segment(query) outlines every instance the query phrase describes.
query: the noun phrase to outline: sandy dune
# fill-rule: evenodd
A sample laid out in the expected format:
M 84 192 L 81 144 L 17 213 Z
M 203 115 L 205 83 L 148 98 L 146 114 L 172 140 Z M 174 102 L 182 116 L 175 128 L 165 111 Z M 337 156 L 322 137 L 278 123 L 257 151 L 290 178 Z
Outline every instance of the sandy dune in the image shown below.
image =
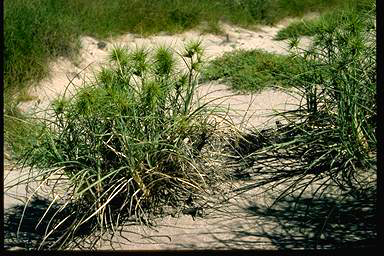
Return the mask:
M 256 31 L 249 30 L 242 28 L 226 24 L 222 25 L 224 35 L 203 34 L 195 30 L 188 31 L 181 34 L 169 35 L 162 34 L 145 38 L 132 34 L 128 34 L 114 38 L 109 39 L 104 47 L 99 47 L 99 41 L 90 37 L 82 37 L 80 54 L 78 60 L 74 63 L 64 58 L 60 58 L 50 63 L 51 70 L 49 76 L 43 80 L 35 87 L 30 90 L 30 94 L 35 99 L 20 104 L 20 109 L 31 113 L 35 113 L 45 109 L 54 98 L 66 92 L 67 97 L 76 88 L 92 80 L 93 76 L 99 70 L 101 66 L 108 63 L 108 56 L 109 52 L 115 45 L 124 46 L 131 48 L 144 46 L 151 49 L 161 45 L 169 46 L 177 51 L 181 51 L 185 42 L 198 39 L 202 41 L 202 45 L 204 49 L 205 60 L 209 60 L 235 49 L 259 49 L 274 53 L 283 54 L 287 54 L 288 44 L 284 41 L 275 41 L 273 39 L 278 31 L 289 23 L 290 19 L 283 21 L 275 26 L 262 26 Z M 310 43 L 310 38 L 302 38 L 300 47 L 306 48 Z M 280 92 L 275 92 L 277 96 Z

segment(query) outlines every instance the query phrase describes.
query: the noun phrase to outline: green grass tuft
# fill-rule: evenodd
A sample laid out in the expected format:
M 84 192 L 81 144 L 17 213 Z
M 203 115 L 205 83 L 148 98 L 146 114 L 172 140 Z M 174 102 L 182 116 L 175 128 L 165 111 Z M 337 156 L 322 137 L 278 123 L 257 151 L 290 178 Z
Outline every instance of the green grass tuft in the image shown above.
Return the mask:
M 299 21 L 291 23 L 288 27 L 281 29 L 277 34 L 275 38 L 277 40 L 293 39 L 302 36 L 312 36 L 316 34 L 315 30 L 317 25 L 318 20 L 301 20 L 303 21 Z
M 240 50 L 233 52 L 224 54 L 223 56 L 212 61 L 210 63 L 203 72 L 203 78 L 207 80 L 213 80 L 224 79 L 224 82 L 228 83 L 233 89 L 244 92 L 251 91 L 259 91 L 265 88 L 273 86 L 283 86 L 287 84 L 283 83 L 287 76 L 292 76 L 298 73 L 297 65 L 289 57 L 268 53 L 258 50 L 248 51 Z
M 187 74 L 177 72 L 174 65 L 175 61 L 173 51 L 161 46 L 152 53 L 147 49 L 140 48 L 132 50 L 124 49 L 114 49 L 111 54 L 112 64 L 101 71 L 96 82 L 78 90 L 72 98 L 58 98 L 52 103 L 53 119 L 31 121 L 30 127 L 39 127 L 38 132 L 29 131 L 28 143 L 20 142 L 19 150 L 15 152 L 20 161 L 38 170 L 37 176 L 49 177 L 60 171 L 68 181 L 70 198 L 65 201 L 71 209 L 72 216 L 60 231 L 62 235 L 55 246 L 64 247 L 69 246 L 69 239 L 87 225 L 92 225 L 99 230 L 115 230 L 127 216 L 135 216 L 137 220 L 149 224 L 154 214 L 159 213 L 163 206 L 179 207 L 183 200 L 192 194 L 208 189 L 207 184 L 215 179 L 215 174 L 208 168 L 202 168 L 202 150 L 217 127 L 209 116 L 212 111 L 206 105 L 196 106 L 194 96 L 202 50 L 200 42 L 189 42 L 185 47 L 185 51 L 180 54 L 188 66 Z M 36 178 L 36 173 L 30 177 Z
M 363 1 L 347 1 L 338 9 L 333 9 L 325 11 L 319 18 L 312 20 L 305 20 L 294 22 L 290 24 L 285 28 L 281 29 L 276 36 L 275 40 L 279 40 L 292 39 L 297 38 L 301 36 L 313 36 L 321 32 L 322 23 L 323 24 L 329 23 L 331 19 L 335 24 L 343 24 L 346 18 L 339 14 L 345 10 L 353 10 L 354 13 L 359 16 L 364 16 L 366 12 L 370 9 L 374 1 L 370 0 L 365 0 Z
M 290 174 L 285 176 L 283 172 L 278 171 L 275 175 L 284 177 L 288 187 L 280 197 L 290 194 L 295 190 L 299 190 L 300 196 L 314 180 L 328 179 L 317 191 L 321 191 L 328 186 L 330 181 L 334 181 L 341 193 L 357 199 L 374 193 L 376 186 L 375 174 L 377 161 L 376 154 L 377 139 L 375 135 L 377 114 L 376 95 L 376 51 L 375 4 L 370 9 L 363 12 L 358 12 L 354 9 L 347 9 L 334 12 L 334 16 L 323 20 L 317 27 L 313 46 L 300 55 L 293 54 L 293 58 L 299 71 L 295 76 L 288 77 L 286 82 L 294 88 L 291 92 L 301 99 L 295 111 L 280 112 L 276 114 L 284 119 L 287 123 L 278 129 L 278 133 L 273 134 L 276 138 L 270 139 L 269 145 L 248 155 L 253 159 L 257 159 L 267 152 L 271 152 L 276 157 L 290 159 L 298 159 L 300 164 L 296 171 L 290 170 Z M 308 174 L 313 175 L 305 182 Z M 253 140 L 259 140 L 259 134 Z

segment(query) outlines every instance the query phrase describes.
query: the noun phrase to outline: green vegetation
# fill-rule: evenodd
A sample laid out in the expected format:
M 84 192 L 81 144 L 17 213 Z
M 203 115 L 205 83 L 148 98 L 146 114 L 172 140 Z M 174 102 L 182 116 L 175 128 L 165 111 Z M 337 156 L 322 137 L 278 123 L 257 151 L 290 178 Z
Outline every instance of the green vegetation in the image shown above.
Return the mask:
M 70 185 L 65 195 L 51 191 L 56 195 L 42 218 L 48 219 L 41 248 L 67 248 L 91 232 L 101 234 L 107 231 L 114 231 L 131 216 L 142 223 L 150 224 L 153 216 L 166 206 L 177 207 L 191 195 L 212 188 L 223 174 L 204 165 L 210 160 L 213 147 L 209 140 L 217 135 L 216 119 L 210 117 L 220 111 L 205 104 L 196 104 L 194 96 L 201 71 L 205 80 L 225 79 L 237 91 L 257 91 L 269 86 L 282 87 L 301 98 L 296 110 L 276 114 L 286 120 L 276 128 L 242 135 L 233 139 L 221 138 L 231 143 L 238 166 L 249 167 L 249 163 L 279 162 L 287 168 L 254 169 L 267 177 L 248 186 L 253 187 L 273 182 L 288 185 L 277 200 L 297 192 L 299 198 L 313 182 L 322 182 L 311 198 L 321 197 L 332 180 L 344 198 L 351 196 L 375 203 L 376 180 L 368 178 L 376 172 L 376 47 L 375 6 L 373 1 L 347 1 L 347 8 L 330 12 L 313 21 L 297 23 L 279 33 L 278 39 L 291 38 L 291 56 L 281 56 L 258 51 L 235 51 L 213 61 L 204 70 L 201 59 L 203 51 L 199 42 L 189 42 L 179 55 L 186 66 L 186 72 L 177 71 L 172 50 L 163 46 L 153 51 L 145 48 L 130 49 L 114 48 L 110 56 L 110 65 L 103 68 L 94 83 L 80 89 L 70 99 L 63 95 L 53 102 L 49 111 L 53 115 L 47 119 L 23 116 L 16 111 L 17 102 L 13 97 L 21 94 L 26 85 L 45 76 L 47 59 L 61 55 L 75 56 L 78 36 L 86 34 L 101 38 L 129 31 L 146 35 L 163 30 L 177 32 L 207 22 L 210 30 L 218 32 L 218 21 L 223 20 L 243 25 L 258 23 L 269 24 L 289 15 L 302 15 L 306 11 L 325 10 L 331 6 L 344 5 L 343 1 L 307 0 L 290 1 L 286 0 L 192 1 L 105 1 L 80 1 L 40 0 L 30 1 L 18 0 L 5 3 L 5 84 L 6 104 L 5 118 L 6 138 L 18 163 L 30 169 L 28 181 L 45 181 L 58 175 Z M 304 34 L 313 36 L 313 46 L 302 53 L 295 52 L 299 37 Z M 332 208 L 324 219 L 332 214 Z
M 71 17 L 60 11 L 65 6 L 64 1 L 29 1 L 19 0 L 17 1 L 5 1 L 4 6 L 4 36 L 5 40 L 4 45 L 4 88 L 6 96 L 6 100 L 10 100 L 9 96 L 20 93 L 23 88 L 33 82 L 43 78 L 48 72 L 47 59 L 59 56 L 69 56 L 76 48 L 76 40 L 75 25 Z
M 322 1 L 314 0 L 289 2 L 282 0 L 260 1 L 243 0 L 239 1 L 218 0 L 178 1 L 163 0 L 159 1 L 151 1 L 97 0 L 93 1 L 85 0 L 66 1 L 62 0 L 14 0 L 4 2 L 4 75 L 5 139 L 8 144 L 16 130 L 23 129 L 19 127 L 23 122 L 9 116 L 22 118 L 17 108 L 20 101 L 29 99 L 26 89 L 46 76 L 48 71 L 48 61 L 58 56 L 75 57 L 79 48 L 79 36 L 84 35 L 94 36 L 101 39 L 127 32 L 131 32 L 143 35 L 143 36 L 162 31 L 179 32 L 199 25 L 203 25 L 202 29 L 207 32 L 220 33 L 219 21 L 229 22 L 245 26 L 257 23 L 271 24 L 288 15 L 300 15 L 307 11 L 320 10 L 344 2 L 339 0 Z
M 53 233 L 58 229 L 63 232 L 53 246 L 66 247 L 72 242 L 71 238 L 79 233 L 85 227 L 103 231 L 113 230 L 121 224 L 126 217 L 135 216 L 138 221 L 150 224 L 152 212 L 159 212 L 164 205 L 179 207 L 182 200 L 199 190 L 209 189 L 208 185 L 215 177 L 214 171 L 201 167 L 203 158 L 202 150 L 215 129 L 215 122 L 208 118 L 213 110 L 204 105 L 200 106 L 192 99 L 196 85 L 202 50 L 199 42 L 190 42 L 181 54 L 188 67 L 188 72 L 175 73 L 175 60 L 170 49 L 160 46 L 153 55 L 146 49 L 141 48 L 131 51 L 124 48 L 115 48 L 111 55 L 112 67 L 106 67 L 100 72 L 97 82 L 79 90 L 72 99 L 58 98 L 52 105 L 54 114 L 51 121 L 43 120 L 30 122 L 37 122 L 39 132 L 29 133 L 30 145 L 25 148 L 21 160 L 31 167 L 37 167 L 39 173 L 31 172 L 34 181 L 40 177 L 49 178 L 60 172 L 70 185 L 70 199 L 59 195 L 54 201 L 64 200 L 65 205 L 56 212 L 65 212 L 64 207 L 73 207 L 68 216 L 52 217 L 52 224 L 48 227 Z M 44 239 L 48 239 L 50 232 Z
M 302 21 L 297 21 L 290 24 L 285 28 L 281 29 L 277 34 L 275 38 L 277 40 L 293 39 L 297 38 L 301 36 L 313 36 L 316 34 L 315 30 L 319 22 L 319 20 L 300 20 Z M 319 18 L 322 19 L 324 18 Z
M 376 151 L 377 141 L 375 136 L 377 108 L 376 103 L 376 53 L 375 4 L 369 10 L 359 13 L 352 9 L 339 11 L 318 25 L 314 39 L 313 46 L 302 54 L 295 54 L 293 49 L 292 60 L 296 62 L 299 72 L 294 76 L 289 77 L 285 82 L 295 89 L 290 91 L 302 99 L 296 110 L 276 114 L 283 117 L 286 123 L 275 132 L 267 136 L 259 133 L 252 135 L 250 141 L 260 141 L 260 136 L 265 142 L 265 137 L 271 137 L 261 147 L 246 151 L 245 159 L 264 159 L 270 152 L 271 158 L 288 159 L 299 159 L 300 164 L 299 168 L 292 165 L 289 172 L 275 171 L 271 179 L 275 180 L 280 176 L 288 187 L 281 195 L 281 197 L 292 194 L 295 190 L 300 192 L 299 196 L 308 188 L 311 183 L 322 181 L 322 185 L 315 192 L 316 196 L 321 196 L 332 180 L 336 183 L 343 196 L 351 196 L 356 199 L 363 198 L 370 202 L 375 202 L 376 180 L 367 177 L 374 177 L 376 169 Z
M 204 71 L 203 74 L 204 79 L 211 80 L 223 79 L 235 90 L 244 92 L 249 91 L 259 91 L 265 88 L 273 86 L 282 86 L 286 85 L 284 82 L 287 76 L 292 76 L 298 73 L 299 71 L 297 64 L 288 57 L 269 53 L 258 50 L 247 51 L 243 50 L 233 51 L 235 52 L 226 53 L 221 57 L 211 61 Z
M 292 39 L 297 38 L 300 36 L 313 36 L 317 34 L 321 33 L 322 26 L 327 23 L 331 20 L 335 23 L 343 23 L 345 18 L 339 13 L 345 10 L 350 10 L 354 12 L 358 16 L 364 17 L 366 12 L 370 10 L 373 2 L 372 0 L 365 0 L 363 1 L 346 1 L 345 6 L 344 4 L 343 8 L 328 11 L 323 14 L 317 19 L 307 20 L 306 19 L 289 24 L 286 28 L 281 29 L 276 36 L 276 40 Z
M 376 206 L 377 194 L 377 140 L 375 136 L 377 117 L 376 92 L 376 28 L 375 5 L 373 1 L 371 7 L 364 11 L 353 9 L 337 10 L 317 24 L 311 48 L 303 52 L 296 49 L 299 38 L 294 37 L 291 41 L 292 51 L 291 59 L 299 71 L 285 80 L 288 92 L 300 100 L 294 110 L 275 113 L 281 119 L 276 128 L 267 128 L 246 133 L 234 140 L 233 160 L 237 165 L 240 174 L 248 169 L 257 170 L 252 174 L 260 178 L 242 188 L 241 192 L 265 186 L 266 193 L 279 191 L 274 203 L 265 210 L 266 215 L 274 214 L 280 220 L 286 215 L 289 229 L 300 229 L 297 234 L 306 234 L 300 231 L 310 223 L 310 235 L 303 238 L 307 241 L 298 247 L 315 249 L 324 248 L 332 241 L 332 247 L 345 246 L 350 243 L 352 248 L 357 246 L 353 243 L 358 241 L 364 246 L 369 246 L 369 239 L 375 241 L 377 234 L 375 222 L 377 214 Z M 295 248 L 297 240 L 289 236 L 289 232 L 281 232 L 280 248 Z M 365 234 L 351 243 L 348 236 L 360 232 Z M 334 242 L 332 235 L 335 231 L 343 233 L 339 236 L 340 242 Z M 347 226 L 342 221 L 357 217 L 355 221 Z M 274 238 L 274 232 L 268 231 L 264 234 Z M 350 214 L 353 208 L 364 213 Z M 350 210 L 336 213 L 346 206 Z M 364 223 L 358 228 L 353 223 Z M 263 214 L 256 206 L 256 212 Z M 295 241 L 284 244 L 291 239 Z M 279 207 L 286 205 L 283 210 Z
M 219 21 L 229 22 L 245 26 L 261 23 L 266 24 L 272 24 L 287 16 L 301 15 L 308 11 L 321 11 L 345 2 L 340 0 L 299 0 L 295 1 L 277 0 L 262 1 L 256 0 L 244 0 L 236 1 L 222 0 L 172 1 L 168 0 L 154 1 L 97 0 L 93 1 L 85 0 L 66 1 L 62 0 L 14 0 L 4 2 L 4 106 L 5 142 L 9 144 L 17 130 L 21 130 L 24 122 L 17 119 L 23 117 L 18 111 L 19 102 L 30 98 L 26 89 L 46 76 L 48 71 L 48 61 L 59 56 L 75 58 L 80 45 L 79 40 L 80 35 L 88 35 L 101 39 L 127 32 L 137 33 L 143 36 L 162 31 L 177 32 L 197 26 L 202 25 L 202 29 L 209 32 L 220 33 Z
M 244 92 L 251 91 L 258 91 L 270 86 L 286 86 L 290 84 L 288 77 L 295 77 L 304 71 L 299 67 L 304 63 L 308 61 L 307 59 L 301 59 L 297 55 L 293 61 L 292 56 L 288 57 L 264 52 L 259 50 L 248 51 L 240 50 L 227 53 L 209 63 L 203 73 L 203 78 L 207 80 L 215 80 L 222 79 L 227 83 L 235 90 Z M 337 26 L 344 23 L 353 16 L 356 19 L 360 19 L 363 27 L 368 27 L 374 25 L 370 21 L 366 19 L 367 12 L 369 12 L 372 5 L 372 0 L 365 1 L 353 1 L 347 2 L 343 9 L 330 11 L 326 12 L 317 19 L 311 20 L 304 20 L 292 23 L 287 27 L 279 31 L 276 37 L 277 40 L 291 39 L 290 46 L 293 47 L 297 46 L 299 36 L 309 36 L 322 35 L 324 31 L 329 32 L 329 26 Z
M 205 21 L 207 25 L 206 31 L 219 32 L 218 21 L 221 20 L 245 26 L 257 23 L 271 24 L 287 16 L 301 15 L 306 12 L 320 10 L 344 2 L 337 0 L 298 0 L 294 1 L 278 0 L 247 0 L 233 1 L 224 0 L 172 1 L 168 0 L 156 1 L 95 0 L 91 2 L 87 0 L 66 1 L 62 0 L 15 0 L 4 2 L 5 59 L 4 76 L 7 110 L 13 101 L 10 96 L 17 94 L 25 87 L 43 78 L 47 72 L 47 60 L 59 56 L 69 56 L 75 54 L 78 47 L 78 39 L 80 35 L 88 35 L 100 38 L 104 38 L 126 32 L 131 32 L 146 35 L 162 31 L 177 32 L 194 27 Z

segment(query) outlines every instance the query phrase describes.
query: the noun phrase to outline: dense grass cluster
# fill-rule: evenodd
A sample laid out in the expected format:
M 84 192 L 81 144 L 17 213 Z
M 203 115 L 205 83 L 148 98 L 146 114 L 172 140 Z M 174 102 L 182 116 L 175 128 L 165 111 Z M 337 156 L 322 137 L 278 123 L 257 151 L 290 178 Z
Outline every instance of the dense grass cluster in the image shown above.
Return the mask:
M 287 83 L 285 81 L 287 77 L 296 75 L 299 71 L 297 63 L 290 58 L 290 57 L 278 55 L 257 50 L 248 51 L 242 50 L 226 53 L 221 57 L 211 61 L 204 71 L 203 74 L 204 79 L 213 80 L 223 79 L 223 81 L 227 83 L 235 90 L 245 92 L 259 91 L 265 88 L 276 86 L 285 86 Z
M 39 173 L 32 177 L 49 177 L 58 173 L 68 180 L 70 187 L 68 191 L 69 197 L 65 200 L 61 194 L 55 200 L 64 200 L 65 205 L 57 212 L 63 212 L 63 208 L 71 206 L 73 210 L 67 216 L 57 215 L 68 221 L 61 222 L 53 217 L 50 229 L 59 230 L 62 234 L 55 244 L 61 246 L 68 245 L 72 238 L 86 226 L 93 225 L 100 231 L 118 228 L 125 218 L 132 216 L 145 223 L 150 223 L 152 213 L 159 212 L 163 206 L 180 207 L 180 202 L 195 192 L 205 190 L 215 176 L 213 172 L 201 167 L 201 151 L 215 129 L 215 122 L 208 118 L 211 113 L 205 105 L 197 106 L 197 99 L 193 99 L 196 86 L 199 67 L 201 63 L 202 50 L 199 42 L 192 42 L 186 45 L 185 50 L 181 55 L 187 66 L 187 72 L 175 73 L 175 59 L 171 50 L 161 46 L 153 53 L 143 48 L 131 50 L 124 48 L 115 48 L 111 55 L 112 66 L 104 68 L 99 74 L 95 83 L 79 90 L 72 98 L 63 97 L 54 101 L 52 121 L 40 121 L 41 132 L 25 150 L 24 160 L 28 166 L 39 168 Z
M 292 229 L 315 223 L 311 228 L 311 236 L 304 239 L 303 247 L 314 249 L 325 248 L 329 245 L 333 248 L 367 246 L 376 241 L 377 232 L 375 224 L 371 225 L 377 218 L 376 202 L 377 190 L 376 124 L 377 120 L 376 89 L 376 28 L 375 5 L 372 1 L 370 7 L 364 10 L 348 9 L 334 11 L 315 26 L 313 32 L 313 44 L 310 49 L 297 51 L 298 38 L 293 37 L 290 43 L 292 50 L 291 61 L 295 62 L 298 72 L 284 80 L 288 91 L 300 99 L 296 110 L 276 113 L 284 120 L 274 128 L 268 128 L 245 134 L 233 142 L 234 148 L 233 159 L 240 162 L 235 174 L 241 179 L 251 169 L 256 177 L 262 177 L 238 189 L 238 193 L 265 186 L 265 193 L 279 193 L 266 213 L 269 217 L 276 211 L 282 211 L 277 215 L 278 221 L 289 211 L 287 222 L 293 226 L 283 233 L 278 245 L 284 248 L 286 240 L 289 246 L 295 247 L 298 240 L 289 236 Z M 337 241 L 329 234 L 342 231 L 341 239 Z M 346 202 L 354 208 L 342 213 L 336 213 L 345 207 Z M 344 225 L 342 221 L 354 218 L 354 224 Z M 280 209 L 282 204 L 290 205 L 285 210 Z M 362 212 L 349 215 L 355 209 Z M 265 235 L 273 237 L 272 232 L 268 231 Z M 359 234 L 365 234 L 358 239 Z
M 345 158 L 346 163 L 358 162 L 364 166 L 372 166 L 371 160 L 376 159 L 368 154 L 376 151 L 375 127 L 376 123 L 376 50 L 375 39 L 376 35 L 375 24 L 375 8 L 359 15 L 355 10 L 344 10 L 317 27 L 313 48 L 306 52 L 304 58 L 311 61 L 303 62 L 301 75 L 294 78 L 296 86 L 306 98 L 305 110 L 308 114 L 308 121 L 316 123 L 321 122 L 322 126 L 334 127 L 341 147 L 339 151 L 344 157 L 340 155 L 333 157 L 340 159 Z
M 358 13 L 353 9 L 340 11 L 317 26 L 312 47 L 303 53 L 296 54 L 293 47 L 292 61 L 296 62 L 299 72 L 294 76 L 287 78 L 285 82 L 293 87 L 292 93 L 302 99 L 296 110 L 277 114 L 285 119 L 286 124 L 279 128 L 276 132 L 268 135 L 257 133 L 248 136 L 250 141 L 263 141 L 262 146 L 257 146 L 245 151 L 247 156 L 252 162 L 266 158 L 265 154 L 273 154 L 272 158 L 290 161 L 297 158 L 300 164 L 299 169 L 289 164 L 290 170 L 286 171 L 277 170 L 272 177 L 274 181 L 279 176 L 284 178 L 288 188 L 283 194 L 290 194 L 297 190 L 303 191 L 316 181 L 326 179 L 316 192 L 321 196 L 323 190 L 333 181 L 345 195 L 357 198 L 367 197 L 370 201 L 375 200 L 376 183 L 375 178 L 377 141 L 375 136 L 377 107 L 376 106 L 376 51 L 375 6 L 371 4 L 371 9 L 363 13 Z M 298 42 L 293 39 L 292 47 Z
M 297 38 L 301 36 L 313 36 L 319 33 L 323 24 L 328 22 L 329 20 L 333 20 L 333 22 L 344 23 L 343 15 L 339 15 L 341 11 L 347 9 L 352 10 L 358 16 L 364 17 L 366 12 L 370 10 L 373 2 L 372 0 L 366 0 L 362 1 L 354 1 L 346 2 L 346 7 L 332 10 L 325 13 L 318 18 L 309 20 L 305 19 L 291 23 L 287 27 L 280 30 L 276 36 L 276 40 L 293 39 Z

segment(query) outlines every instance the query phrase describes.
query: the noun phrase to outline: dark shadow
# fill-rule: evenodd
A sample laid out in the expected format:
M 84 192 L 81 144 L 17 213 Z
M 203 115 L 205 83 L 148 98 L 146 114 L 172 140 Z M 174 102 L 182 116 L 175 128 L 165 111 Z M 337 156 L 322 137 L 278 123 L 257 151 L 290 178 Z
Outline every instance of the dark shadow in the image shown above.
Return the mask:
M 59 203 L 54 203 L 49 199 L 36 195 L 30 201 L 26 208 L 24 204 L 19 204 L 9 208 L 4 211 L 4 248 L 7 250 L 11 249 L 32 250 L 55 250 L 63 248 L 68 249 L 94 250 L 98 248 L 98 242 L 106 243 L 110 243 L 113 250 L 114 246 L 112 240 L 114 233 L 111 227 L 110 223 L 104 223 L 104 230 L 101 232 L 97 217 L 93 217 L 74 231 L 73 225 L 78 225 L 80 220 L 84 220 L 84 216 L 89 216 L 93 208 L 86 207 L 75 203 L 70 203 L 63 207 Z M 134 218 L 134 215 L 129 216 L 128 212 L 122 215 L 120 219 L 124 226 L 133 225 L 144 223 L 144 219 L 140 221 Z M 44 241 L 44 238 L 52 229 L 53 231 Z M 21 218 L 22 220 L 19 232 L 18 231 Z M 118 233 L 123 226 L 116 229 Z M 40 219 L 44 216 L 39 225 Z M 118 205 L 118 202 L 114 202 Z
M 277 144 L 282 144 L 294 140 L 294 138 L 302 133 L 302 131 L 293 125 L 287 125 L 283 126 L 277 122 L 277 128 L 267 128 L 244 133 L 239 136 L 230 139 L 226 147 L 229 153 L 227 160 L 230 164 L 236 162 L 238 167 L 232 173 L 231 178 L 237 180 L 249 180 L 252 175 L 249 171 L 261 173 L 267 169 L 270 171 L 271 163 L 275 164 L 272 168 L 274 172 L 273 178 L 267 182 L 278 180 L 284 177 L 292 176 L 304 172 L 306 166 L 301 164 L 293 166 L 289 166 L 290 170 L 288 176 L 284 169 L 288 166 L 285 164 L 278 164 L 287 161 L 295 161 L 304 155 L 305 148 L 296 147 L 292 143 L 289 149 L 273 147 Z M 320 169 L 322 168 L 318 166 L 315 166 L 313 171 Z M 311 161 L 313 159 L 304 159 L 307 161 Z M 263 151 L 262 155 L 258 151 Z M 296 171 L 292 171 L 293 167 Z
M 17 234 L 18 229 L 20 221 L 23 215 L 24 205 L 20 204 L 12 207 L 5 210 L 4 215 L 4 244 L 6 250 L 13 247 L 19 247 L 28 250 L 33 249 L 37 249 L 44 236 L 45 231 L 43 227 L 45 227 L 47 223 L 42 222 L 37 229 L 36 226 L 50 204 L 50 202 L 46 199 L 38 197 L 34 197 L 26 209 L 22 223 L 20 229 L 19 234 Z M 47 242 L 51 242 L 51 240 L 56 240 L 53 235 Z M 56 204 L 52 208 L 54 209 L 58 207 Z
M 314 198 L 306 196 L 298 197 L 285 197 L 278 201 L 271 207 L 267 206 L 254 194 L 243 194 L 235 196 L 240 201 L 231 203 L 236 208 L 232 211 L 224 212 L 219 216 L 222 224 L 211 231 L 208 231 L 209 237 L 202 245 L 191 242 L 187 244 L 178 244 L 177 246 L 184 249 L 201 249 L 202 247 L 212 249 L 259 249 L 300 250 L 304 249 L 308 250 L 362 249 L 377 248 L 377 217 L 376 196 L 375 192 L 364 197 L 347 197 L 343 198 L 325 194 L 321 197 Z M 224 205 L 228 210 L 230 203 Z M 234 220 L 232 223 L 227 220 Z
M 302 181 L 307 180 L 307 184 L 313 183 L 326 177 L 338 184 L 340 191 L 347 191 L 355 197 L 363 196 L 368 191 L 376 188 L 376 180 L 368 178 L 369 175 L 375 175 L 376 170 L 371 160 L 360 161 L 352 158 L 347 154 L 345 149 L 334 146 L 341 144 L 340 139 L 337 134 L 327 127 L 312 127 L 304 122 L 293 125 L 277 125 L 277 128 L 270 128 L 243 134 L 232 139 L 226 147 L 230 151 L 226 160 L 230 166 L 237 166 L 229 176 L 234 180 L 252 181 L 252 183 L 239 189 L 244 191 L 262 186 L 266 184 L 278 183 L 280 184 L 284 183 L 288 185 L 296 183 L 305 183 Z
M 243 232 L 242 236 L 267 236 L 278 249 L 325 249 L 348 248 L 363 248 L 376 246 L 377 233 L 376 228 L 376 206 L 374 197 L 369 200 L 356 200 L 356 198 L 340 199 L 329 197 L 324 197 L 320 199 L 306 198 L 298 198 L 286 199 L 278 202 L 273 209 L 252 203 L 247 209 L 252 214 L 266 218 L 279 224 L 277 228 L 266 231 L 261 228 L 247 234 Z
M 337 138 L 327 136 L 326 130 L 308 128 L 303 126 L 308 135 L 293 126 L 281 126 L 276 129 L 268 129 L 244 135 L 240 138 L 234 139 L 230 147 L 233 157 L 227 160 L 242 162 L 232 175 L 232 179 L 242 181 L 242 185 L 234 190 L 234 197 L 246 199 L 249 205 L 245 210 L 254 217 L 250 217 L 254 228 L 250 230 L 245 230 L 240 227 L 222 227 L 232 231 L 233 237 L 229 240 L 216 239 L 228 248 L 236 248 L 237 244 L 255 238 L 268 238 L 277 249 L 325 249 L 348 248 L 371 248 L 376 246 L 377 233 L 376 226 L 376 181 L 374 177 L 376 170 L 356 169 L 347 169 L 344 160 L 333 155 L 337 153 L 315 144 L 305 145 L 308 137 L 318 138 L 317 133 L 323 132 L 324 140 L 330 145 L 338 143 Z M 268 207 L 263 204 L 255 203 L 261 201 L 248 195 L 253 190 L 263 188 L 263 198 L 271 191 L 274 203 Z M 329 153 L 324 161 L 314 161 L 325 155 L 326 149 Z M 243 247 L 253 248 L 254 241 Z M 362 173 L 364 178 L 357 177 Z M 279 144 L 284 146 L 274 146 Z
M 40 249 L 57 249 L 58 245 L 54 245 L 65 233 L 72 222 L 73 218 L 64 219 L 77 208 L 70 205 L 56 214 L 56 212 L 60 209 L 61 205 L 53 203 L 47 214 L 46 211 L 52 202 L 45 198 L 38 196 L 34 196 L 24 211 L 24 204 L 19 204 L 4 210 L 4 246 L 6 250 L 12 248 L 21 248 L 24 250 L 35 250 L 39 248 L 45 236 L 52 228 L 62 221 L 64 221 L 60 226 L 51 233 L 42 245 Z M 94 223 L 90 222 L 89 224 L 83 225 L 75 235 L 75 238 L 83 238 L 89 236 L 92 232 Z M 45 213 L 46 214 L 39 225 L 37 225 Z M 19 233 L 18 230 L 21 218 L 23 218 L 21 223 Z M 47 226 L 49 228 L 46 232 Z

